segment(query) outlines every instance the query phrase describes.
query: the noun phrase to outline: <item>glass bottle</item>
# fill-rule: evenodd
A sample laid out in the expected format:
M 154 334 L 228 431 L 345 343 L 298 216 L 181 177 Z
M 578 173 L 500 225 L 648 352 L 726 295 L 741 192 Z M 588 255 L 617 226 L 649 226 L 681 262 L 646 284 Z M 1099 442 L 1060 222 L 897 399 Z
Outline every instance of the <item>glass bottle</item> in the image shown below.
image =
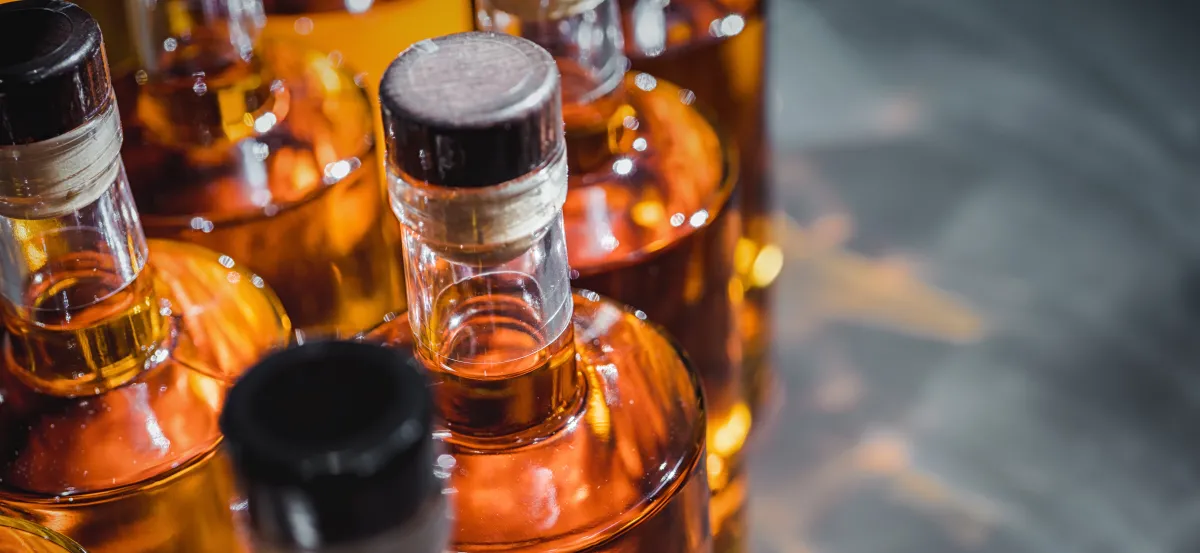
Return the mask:
M 614 0 L 580 2 L 569 0 L 476 0 L 479 27 L 527 37 L 552 53 L 561 72 L 570 184 L 563 214 L 574 285 L 606 295 L 640 309 L 671 332 L 689 354 L 704 382 L 708 413 L 708 475 L 713 493 L 721 493 L 732 474 L 740 473 L 742 444 L 749 430 L 750 418 L 742 385 L 740 332 L 733 294 L 738 284 L 733 271 L 734 252 L 740 230 L 740 215 L 730 201 L 737 175 L 715 131 L 691 105 L 694 98 L 674 85 L 645 73 L 626 73 L 618 8 Z
M 362 72 L 374 99 L 380 77 L 399 52 L 416 41 L 471 29 L 470 0 L 264 0 L 268 17 L 265 33 L 270 37 L 298 40 L 322 51 L 337 51 L 353 67 Z
M 378 324 L 386 313 L 403 308 L 402 268 L 395 262 L 399 228 L 388 214 L 376 156 L 370 104 L 363 88 L 341 66 L 337 57 L 287 44 L 257 40 L 264 18 L 260 0 L 176 0 L 130 3 L 126 13 L 141 69 L 118 77 L 115 84 L 127 137 L 122 152 L 148 235 L 185 240 L 220 251 L 248 264 L 275 288 L 298 329 L 325 335 L 350 335 Z
M 368 338 L 398 347 L 413 347 L 433 378 L 435 401 L 444 419 L 446 451 L 457 461 L 452 471 L 456 516 L 454 551 L 581 551 L 678 553 L 709 552 L 704 404 L 697 378 L 668 336 L 644 320 L 647 316 L 591 292 L 571 292 L 562 211 L 567 194 L 567 162 L 562 133 L 560 82 L 552 57 L 530 41 L 498 33 L 464 33 L 417 43 L 392 63 L 381 84 L 392 204 L 402 224 L 410 307 L 407 318 L 397 318 L 369 333 Z
M 771 0 L 620 0 L 627 39 L 625 50 L 635 70 L 649 72 L 686 88 L 697 96 L 697 105 L 707 106 L 719 127 L 732 138 L 739 152 L 739 196 L 744 228 L 736 250 L 736 266 L 741 279 L 743 302 L 744 372 L 751 409 L 757 415 L 770 385 L 769 359 L 770 329 L 770 287 L 782 267 L 782 252 L 774 243 L 775 212 L 769 181 L 770 162 L 765 111 L 768 100 L 766 93 L 765 54 L 768 34 L 767 13 Z
M 411 352 L 357 342 L 314 342 L 273 355 L 254 367 L 232 388 L 221 420 L 225 449 L 246 499 L 252 548 L 256 553 L 443 553 L 448 545 L 451 522 L 443 482 L 452 459 L 437 452 L 432 434 L 433 402 L 425 374 Z
M 221 438 L 217 423 L 228 384 L 266 352 L 287 343 L 292 329 L 273 292 L 234 259 L 191 244 L 145 239 L 120 158 L 121 127 L 108 76 L 99 26 L 82 8 L 57 0 L 22 0 L 0 6 L 0 304 L 6 329 L 0 374 L 0 512 L 23 518 L 72 537 L 93 553 L 133 553 L 236 550 L 230 508 L 232 485 L 215 454 Z
M 382 125 L 379 118 L 378 91 L 379 80 L 389 63 L 403 50 L 417 41 L 471 29 L 472 19 L 469 0 L 264 0 L 267 16 L 264 37 L 301 43 L 336 56 L 356 71 L 355 79 L 369 91 L 375 135 L 382 136 Z M 384 171 L 381 158 L 378 170 Z
M 23 520 L 10 517 L 0 516 L 0 551 L 19 553 L 87 553 L 84 549 L 71 539 L 50 529 Z

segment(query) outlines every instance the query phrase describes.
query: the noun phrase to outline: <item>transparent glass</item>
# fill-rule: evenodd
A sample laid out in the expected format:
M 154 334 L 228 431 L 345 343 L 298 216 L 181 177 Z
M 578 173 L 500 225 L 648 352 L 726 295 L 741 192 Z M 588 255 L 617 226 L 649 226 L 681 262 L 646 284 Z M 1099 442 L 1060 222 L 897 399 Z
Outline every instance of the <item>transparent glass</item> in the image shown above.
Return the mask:
M 393 346 L 413 347 L 431 373 L 436 402 L 447 430 L 439 432 L 453 461 L 444 466 L 451 474 L 456 514 L 455 551 L 574 551 L 698 553 L 710 551 L 706 468 L 704 401 L 697 375 L 687 364 L 678 347 L 642 314 L 590 292 L 570 293 L 561 207 L 567 185 L 563 153 L 541 169 L 509 183 L 469 190 L 443 188 L 392 176 L 392 199 L 404 229 L 411 312 L 371 331 L 365 338 Z
M 378 81 L 390 62 L 412 43 L 429 38 L 471 30 L 470 2 L 465 0 L 368 0 L 266 0 L 268 19 L 264 36 L 301 41 L 321 51 L 337 51 L 349 64 L 362 71 L 373 100 L 377 95 Z
M 303 44 L 341 60 L 355 71 L 355 80 L 366 89 L 371 106 L 374 137 L 384 136 L 378 101 L 379 81 L 388 65 L 407 47 L 420 40 L 472 30 L 470 0 L 266 0 L 267 22 L 262 34 L 267 38 L 294 44 Z M 384 172 L 382 160 L 375 160 L 380 175 Z M 395 224 L 390 220 L 381 224 Z
M 454 551 L 579 551 L 645 553 L 697 553 L 711 550 L 707 512 L 710 495 L 705 477 L 703 408 L 699 385 L 671 341 L 639 314 L 588 291 L 574 294 L 573 326 L 546 346 L 514 360 L 495 362 L 488 370 L 460 371 L 457 366 L 437 365 L 427 349 L 424 359 L 434 376 L 439 404 L 448 421 L 465 421 L 476 429 L 463 433 L 451 430 L 445 434 L 446 449 L 455 461 L 451 474 L 456 514 Z M 525 325 L 508 324 L 509 332 L 491 336 L 489 352 L 506 359 L 532 341 Z M 413 334 L 406 318 L 400 317 L 372 331 L 366 338 L 397 346 L 412 346 Z M 513 295 L 473 295 L 473 310 L 486 305 L 494 317 L 518 317 L 522 310 L 512 308 Z M 504 282 L 506 275 L 490 274 L 442 293 L 454 295 L 467 286 L 482 290 L 481 280 Z
M 83 548 L 69 538 L 47 528 L 39 526 L 23 520 L 0 516 L 0 552 L 13 553 L 87 553 Z
M 767 101 L 765 81 L 768 0 L 621 0 L 627 33 L 626 50 L 634 69 L 665 78 L 695 93 L 697 102 L 738 147 L 740 165 L 738 194 L 743 218 L 743 231 L 737 247 L 736 264 L 744 293 L 742 328 L 744 339 L 744 372 L 751 409 L 758 414 L 770 385 L 769 356 L 770 330 L 770 287 L 782 266 L 782 255 L 772 238 L 775 219 L 769 177 L 769 153 L 765 112 Z
M 69 215 L 44 219 L 1 218 L 9 251 L 21 252 L 35 271 L 28 276 L 13 275 L 22 291 L 21 301 L 3 301 L 4 339 L 0 394 L 0 510 L 69 535 L 93 552 L 238 551 L 230 507 L 235 490 L 215 451 L 221 438 L 216 421 L 227 389 L 241 372 L 270 350 L 285 345 L 291 334 L 290 323 L 273 292 L 234 259 L 191 244 L 158 240 L 144 241 L 123 170 L 118 167 L 111 187 L 97 202 Z M 146 244 L 146 263 L 128 279 L 119 272 L 123 250 L 110 244 Z M 114 228 L 94 223 L 98 214 L 125 221 L 124 235 L 88 241 L 92 228 Z
M 496 10 L 502 2 L 478 0 L 477 24 L 530 38 L 555 54 L 562 76 L 570 184 L 563 212 L 573 284 L 638 308 L 673 334 L 688 353 L 703 382 L 707 398 L 708 426 L 708 475 L 713 492 L 719 493 L 742 465 L 741 451 L 751 423 L 741 368 L 742 348 L 738 311 L 742 288 L 732 266 L 742 222 L 737 207 L 731 204 L 738 171 L 716 131 L 692 105 L 695 96 L 649 74 L 632 72 L 605 87 L 598 84 L 614 56 L 621 61 L 621 31 L 615 2 L 607 1 L 562 20 L 540 21 Z M 607 57 L 582 55 L 578 52 L 611 52 Z
M 188 1 L 179 2 L 180 9 L 151 8 L 135 2 L 128 10 L 141 63 L 114 67 L 114 87 L 121 106 L 126 136 L 122 152 L 147 235 L 195 243 L 226 254 L 246 264 L 272 284 L 298 329 L 321 335 L 349 335 L 379 323 L 387 313 L 404 308 L 403 274 L 395 254 L 399 249 L 399 228 L 388 213 L 374 141 L 371 102 L 362 85 L 343 65 L 340 56 L 254 39 L 264 19 L 258 0 Z

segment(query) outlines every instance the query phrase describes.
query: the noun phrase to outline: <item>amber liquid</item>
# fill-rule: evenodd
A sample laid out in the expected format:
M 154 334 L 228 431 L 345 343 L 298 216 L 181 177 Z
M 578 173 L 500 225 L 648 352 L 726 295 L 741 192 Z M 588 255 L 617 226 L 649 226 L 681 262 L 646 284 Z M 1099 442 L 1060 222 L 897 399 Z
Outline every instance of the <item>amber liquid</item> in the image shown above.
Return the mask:
M 374 99 L 379 80 L 388 65 L 406 48 L 416 41 L 473 29 L 469 0 L 392 0 L 333 2 L 322 0 L 277 0 L 265 2 L 269 16 L 265 36 L 303 42 L 318 50 L 339 53 L 349 65 L 364 73 Z M 364 11 L 353 13 L 346 9 L 347 4 Z
M 667 337 L 626 309 L 592 293 L 575 294 L 573 326 L 558 336 L 541 335 L 543 326 L 525 300 L 536 285 L 513 272 L 480 276 L 444 291 L 438 298 L 434 329 L 419 339 L 416 348 L 433 375 L 439 406 L 447 422 L 446 448 L 456 462 L 450 467 L 456 520 L 454 551 L 534 551 L 652 553 L 698 553 L 711 551 L 707 511 L 709 493 L 705 475 L 703 413 L 698 383 Z M 413 336 L 403 316 L 373 331 L 368 338 L 403 347 L 412 346 Z
M 774 212 L 769 181 L 769 153 L 764 112 L 767 101 L 764 82 L 767 0 L 672 0 L 660 13 L 666 20 L 665 50 L 646 52 L 636 41 L 635 0 L 622 0 L 621 4 L 625 15 L 627 52 L 634 68 L 666 79 L 693 92 L 701 109 L 710 110 L 718 126 L 737 145 L 739 161 L 739 198 L 743 221 L 742 238 L 737 246 L 736 265 L 742 283 L 743 305 L 744 373 L 751 410 L 757 415 L 764 401 L 765 391 L 769 386 L 770 285 L 778 274 L 782 261 L 779 248 L 773 245 Z
M 241 549 L 232 522 L 233 485 L 216 451 L 221 439 L 216 421 L 227 389 L 240 373 L 268 350 L 287 344 L 291 327 L 275 296 L 263 288 L 262 279 L 242 269 L 232 259 L 190 244 L 150 240 L 150 261 L 133 282 L 123 285 L 97 261 L 72 257 L 46 260 L 48 278 L 32 278 L 23 308 L 7 304 L 4 316 L 7 328 L 0 387 L 0 512 L 36 522 L 71 537 L 93 553 L 233 552 Z
M 329 52 L 343 60 L 347 67 L 352 69 L 368 92 L 374 121 L 374 136 L 383 137 L 378 98 L 379 81 L 388 65 L 407 47 L 420 40 L 471 30 L 473 18 L 469 0 L 376 0 L 372 2 L 361 0 L 267 0 L 265 4 L 268 16 L 264 37 L 305 44 L 318 51 Z M 362 11 L 353 13 L 346 9 L 349 4 Z M 382 175 L 383 165 L 379 159 L 378 168 Z
M 568 152 L 574 163 L 564 215 L 573 285 L 601 293 L 640 309 L 679 340 L 703 380 L 708 409 L 708 473 L 711 489 L 718 494 L 741 466 L 740 452 L 751 423 L 743 388 L 741 340 L 736 309 L 741 289 L 732 264 L 741 227 L 739 212 L 730 204 L 736 169 L 728 164 L 718 137 L 702 116 L 689 105 L 692 98 L 671 83 L 632 73 L 627 77 L 623 103 L 609 119 L 615 122 L 606 134 L 597 136 L 570 123 L 582 111 L 571 105 L 563 108 L 568 121 Z
M 367 94 L 333 56 L 268 41 L 256 49 L 256 64 L 234 65 L 198 80 L 182 67 L 177 78 L 138 82 L 139 77 L 131 72 L 115 83 L 126 132 L 123 155 L 147 235 L 196 242 L 247 264 L 272 285 L 298 328 L 319 335 L 350 335 L 378 324 L 387 313 L 404 308 L 402 268 L 398 260 L 398 227 L 387 206 L 379 171 Z

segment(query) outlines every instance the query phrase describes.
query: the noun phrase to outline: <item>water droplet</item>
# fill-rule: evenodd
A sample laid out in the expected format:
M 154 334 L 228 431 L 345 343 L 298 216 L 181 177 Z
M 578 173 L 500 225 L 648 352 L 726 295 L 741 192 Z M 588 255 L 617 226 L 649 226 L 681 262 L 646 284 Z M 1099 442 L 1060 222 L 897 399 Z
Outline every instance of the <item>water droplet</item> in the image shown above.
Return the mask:
M 251 148 L 251 153 L 257 160 L 262 161 L 266 160 L 270 154 L 270 148 L 267 144 L 259 142 L 255 142 Z
M 197 96 L 202 96 L 207 93 L 208 89 L 207 84 L 203 81 L 198 81 L 194 83 L 192 90 Z
M 302 17 L 295 20 L 293 27 L 296 32 L 301 35 L 306 35 L 312 32 L 314 25 L 312 20 L 306 17 Z
M 254 130 L 259 133 L 265 133 L 271 130 L 275 126 L 278 121 L 276 115 L 272 112 L 267 112 L 257 118 L 254 123 Z
M 632 172 L 634 167 L 632 160 L 624 157 L 613 162 L 613 170 L 617 175 L 626 176 Z
M 657 85 L 657 80 L 651 75 L 644 73 L 638 73 L 634 79 L 635 85 L 640 89 L 647 92 L 653 91 Z
M 163 49 L 168 52 L 174 52 L 178 46 L 178 42 L 173 38 L 166 38 L 163 43 Z
M 720 30 L 721 36 L 728 37 L 734 36 L 739 34 L 745 29 L 745 20 L 741 15 L 735 14 L 731 14 L 720 20 Z
M 367 11 L 372 5 L 374 0 L 345 0 L 344 4 L 348 13 L 359 14 Z

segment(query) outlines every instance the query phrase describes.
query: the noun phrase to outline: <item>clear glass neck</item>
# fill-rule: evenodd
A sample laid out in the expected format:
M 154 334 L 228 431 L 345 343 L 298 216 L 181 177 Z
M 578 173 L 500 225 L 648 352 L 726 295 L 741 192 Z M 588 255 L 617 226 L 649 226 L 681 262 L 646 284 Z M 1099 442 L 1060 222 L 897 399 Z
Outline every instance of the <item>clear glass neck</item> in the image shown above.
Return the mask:
M 266 20 L 261 0 L 125 0 L 128 24 L 141 66 L 136 76 L 138 86 L 137 109 L 138 120 L 156 142 L 186 149 L 213 149 L 222 153 L 233 142 L 268 130 L 286 115 L 286 89 L 276 81 L 256 52 L 259 34 Z
M 142 68 L 152 78 L 189 77 L 199 72 L 218 74 L 233 66 L 251 62 L 261 29 L 265 24 L 265 15 L 261 0 L 126 0 L 126 14 Z
M 63 395 L 96 394 L 124 382 L 144 366 L 159 342 L 162 320 L 149 279 L 142 278 L 148 257 L 148 248 L 119 155 L 121 137 L 116 105 L 112 102 L 99 117 L 66 135 L 38 143 L 0 148 L 0 155 L 7 163 L 0 164 L 0 294 L 10 338 L 10 351 L 18 377 L 42 391 Z
M 420 356 L 438 381 L 436 389 L 441 413 L 453 431 L 479 437 L 500 437 L 534 427 L 561 413 L 580 396 L 580 381 L 574 370 L 573 313 L 562 212 L 567 183 L 564 152 L 544 167 L 519 179 L 494 186 L 472 189 L 438 187 L 412 180 L 392 169 L 390 190 L 393 208 L 402 223 L 410 322 Z
M 629 63 L 624 54 L 624 40 L 619 8 L 615 0 L 476 0 L 476 25 L 478 29 L 521 36 L 538 44 L 554 56 L 562 75 L 563 109 L 567 128 L 603 128 L 613 112 L 620 104 L 623 94 L 622 82 Z

